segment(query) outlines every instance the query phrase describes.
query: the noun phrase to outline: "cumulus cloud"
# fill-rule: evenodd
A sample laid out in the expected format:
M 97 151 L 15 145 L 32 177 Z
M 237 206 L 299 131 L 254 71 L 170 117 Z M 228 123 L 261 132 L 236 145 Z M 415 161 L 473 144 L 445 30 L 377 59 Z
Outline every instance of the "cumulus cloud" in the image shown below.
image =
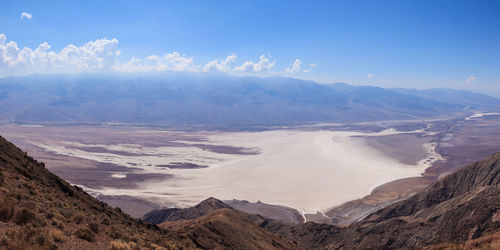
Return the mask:
M 286 70 L 284 70 L 288 73 L 293 73 L 300 72 L 301 70 L 301 61 L 300 59 L 296 59 L 293 64 L 291 68 L 286 68 Z
M 286 68 L 284 72 L 290 74 L 302 72 L 305 73 L 311 73 L 313 68 L 317 67 L 316 66 L 316 64 L 310 64 L 308 68 L 302 70 L 302 62 L 300 59 L 296 59 L 290 68 Z
M 366 78 L 369 79 L 370 79 L 374 76 L 372 75 L 374 74 L 371 73 L 367 74 Z
M 164 54 L 163 56 L 153 55 L 149 56 L 142 60 L 134 57 L 133 56 L 130 60 L 123 64 L 118 64 L 113 67 L 113 70 L 117 71 L 130 72 L 141 72 L 164 71 L 194 71 L 199 68 L 193 62 L 193 58 L 186 56 L 174 51 L 175 52 Z
M 314 68 L 318 65 L 316 64 L 310 64 L 308 69 L 306 69 L 302 72 L 307 73 L 311 73 L 313 68 Z
M 31 14 L 26 12 L 22 12 L 20 16 L 21 18 L 22 19 L 26 19 L 24 18 L 28 19 L 31 19 L 32 17 L 32 15 Z
M 5 75 L 10 75 L 32 73 L 69 73 L 104 70 L 108 69 L 116 63 L 116 57 L 120 55 L 120 51 L 117 48 L 118 40 L 114 39 L 99 39 L 91 41 L 80 47 L 71 44 L 66 46 L 60 52 L 50 51 L 51 46 L 45 42 L 39 45 L 35 50 L 27 47 L 20 49 L 15 41 L 6 42 L 6 38 L 4 34 L 0 34 L 0 74 Z
M 234 68 L 235 71 L 246 72 L 262 72 L 270 70 L 274 65 L 275 65 L 276 61 L 272 61 L 264 55 L 259 56 L 259 62 L 247 61 L 240 66 Z
M 224 59 L 216 60 L 211 61 L 208 63 L 203 67 L 203 71 L 210 72 L 227 72 L 231 69 L 229 64 L 234 61 L 236 60 L 237 56 L 235 53 L 228 56 Z
M 187 71 L 222 72 L 239 74 L 243 73 L 252 74 L 263 72 L 270 72 L 276 62 L 271 56 L 261 55 L 258 61 L 247 61 L 238 66 L 230 65 L 236 62 L 237 54 L 233 53 L 224 58 L 213 60 L 203 65 L 195 64 L 193 57 L 187 56 L 176 51 L 159 55 L 153 55 L 143 58 L 133 57 L 127 60 L 117 61 L 121 53 L 118 49 L 119 42 L 116 38 L 110 39 L 103 38 L 88 42 L 81 46 L 70 44 L 58 51 L 53 50 L 47 42 L 41 43 L 37 48 L 21 47 L 14 41 L 8 41 L 5 35 L 0 32 L 0 76 L 25 75 L 37 73 L 70 73 L 93 72 L 141 72 L 164 71 Z M 296 59 L 291 67 L 280 73 L 310 72 L 316 65 L 311 63 L 309 69 L 303 69 L 301 59 Z
M 466 78 L 465 83 L 471 83 L 475 81 L 476 79 L 476 77 L 472 76 L 468 76 L 470 77 Z

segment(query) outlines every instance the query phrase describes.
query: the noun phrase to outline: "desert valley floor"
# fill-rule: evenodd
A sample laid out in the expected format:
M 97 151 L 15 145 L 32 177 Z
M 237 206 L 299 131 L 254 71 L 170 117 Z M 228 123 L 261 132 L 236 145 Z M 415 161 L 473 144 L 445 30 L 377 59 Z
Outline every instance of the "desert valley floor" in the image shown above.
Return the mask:
M 90 126 L 74 125 L 0 125 L 0 133 L 36 158 L 44 162 L 50 170 L 72 183 L 81 186 L 96 197 L 118 206 L 135 216 L 140 216 L 154 208 L 173 206 L 184 207 L 193 205 L 211 196 L 224 200 L 245 200 L 295 208 L 308 219 L 320 221 L 328 217 L 333 218 L 359 207 L 364 207 L 349 219 L 357 219 L 373 209 L 406 197 L 420 190 L 433 181 L 473 161 L 478 160 L 500 150 L 500 117 L 496 114 L 476 114 L 471 116 L 440 120 L 363 123 L 346 125 L 340 124 L 322 124 L 287 128 L 249 129 L 240 131 L 188 130 L 175 130 L 164 128 L 115 125 Z

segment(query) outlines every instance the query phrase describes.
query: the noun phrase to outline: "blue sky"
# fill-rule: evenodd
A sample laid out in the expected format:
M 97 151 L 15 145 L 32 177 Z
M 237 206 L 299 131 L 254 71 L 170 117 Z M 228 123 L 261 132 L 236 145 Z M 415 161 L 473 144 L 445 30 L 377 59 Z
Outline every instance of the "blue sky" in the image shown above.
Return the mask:
M 451 87 L 500 93 L 500 1 L 412 1 L 406 0 L 390 1 L 232 1 L 3 1 L 0 16 L 0 32 L 5 38 L 0 66 L 1 76 L 47 72 L 126 71 L 188 70 L 197 71 L 223 71 L 230 74 L 273 75 L 277 74 L 326 82 L 343 82 L 393 87 L 427 88 L 434 87 Z M 17 49 L 17 54 L 7 59 L 7 47 Z M 43 53 L 34 51 L 44 42 L 51 46 L 42 46 Z M 17 42 L 15 47 L 6 45 L 11 41 Z M 32 50 L 22 53 L 24 46 Z M 60 52 L 65 48 L 64 56 Z

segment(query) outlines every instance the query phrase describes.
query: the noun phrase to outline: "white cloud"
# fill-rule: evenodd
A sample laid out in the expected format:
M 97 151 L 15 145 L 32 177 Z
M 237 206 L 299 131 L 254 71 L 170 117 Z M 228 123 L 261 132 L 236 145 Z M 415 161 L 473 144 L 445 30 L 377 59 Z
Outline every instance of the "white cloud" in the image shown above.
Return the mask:
M 286 68 L 286 73 L 296 73 L 301 71 L 301 61 L 300 59 L 296 59 L 293 64 L 291 68 Z
M 261 55 L 258 63 L 256 63 L 252 61 L 247 61 L 240 66 L 234 68 L 235 71 L 248 72 L 262 72 L 270 70 L 274 65 L 275 65 L 276 61 L 270 61 L 265 55 Z
M 477 78 L 473 76 L 469 76 L 465 81 L 465 83 L 471 83 L 475 81 L 476 79 Z
M 228 56 L 223 60 L 215 60 L 211 61 L 208 63 L 203 67 L 203 71 L 210 72 L 218 71 L 219 72 L 225 72 L 230 71 L 230 63 L 236 60 L 237 56 L 235 53 Z
M 370 79 L 374 76 L 372 75 L 374 74 L 371 73 L 367 74 L 366 78 L 369 79 Z
M 15 75 L 25 75 L 39 73 L 45 74 L 60 73 L 103 72 L 111 72 L 115 71 L 124 72 L 180 71 L 203 71 L 208 72 L 213 71 L 240 74 L 253 74 L 263 72 L 269 72 L 273 74 L 280 74 L 271 70 L 276 63 L 271 56 L 261 55 L 258 62 L 248 60 L 239 66 L 233 67 L 232 63 L 238 58 L 236 53 L 231 54 L 224 58 L 213 60 L 204 65 L 196 65 L 193 58 L 175 51 L 161 55 L 153 55 L 143 58 L 133 57 L 124 62 L 119 62 L 118 58 L 121 54 L 118 45 L 119 41 L 115 38 L 111 39 L 104 38 L 91 41 L 81 46 L 70 44 L 58 51 L 53 50 L 47 42 L 41 43 L 37 48 L 21 47 L 14 41 L 7 41 L 6 36 L 0 32 L 0 77 Z M 309 69 L 303 69 L 301 60 L 296 59 L 292 66 L 281 73 L 309 72 L 317 65 L 311 63 Z
M 314 68 L 318 65 L 316 64 L 310 64 L 310 65 L 309 69 L 306 69 L 302 72 L 307 73 L 311 73 L 313 68 Z
M 309 67 L 310 68 L 304 69 L 302 71 L 302 63 L 300 59 L 296 59 L 290 68 L 286 68 L 285 71 L 285 73 L 290 74 L 302 72 L 305 73 L 311 73 L 313 68 L 314 68 L 318 65 L 314 64 L 310 64 Z
M 21 18 L 22 19 L 26 19 L 24 18 L 28 19 L 31 19 L 32 17 L 32 15 L 31 14 L 26 12 L 22 12 L 20 16 Z
M 35 50 L 27 47 L 20 49 L 15 41 L 6 42 L 6 38 L 4 34 L 0 34 L 0 75 L 9 75 L 39 73 L 71 73 L 91 71 L 107 70 L 116 63 L 116 57 L 120 55 L 120 51 L 117 48 L 118 40 L 114 39 L 100 39 L 91 41 L 80 47 L 70 44 L 63 48 L 60 52 L 50 51 L 51 46 L 45 42 L 39 45 Z
M 174 52 L 166 54 L 162 56 L 154 55 L 149 56 L 142 60 L 133 57 L 127 62 L 123 64 L 118 64 L 113 67 L 113 70 L 117 71 L 130 72 L 141 72 L 164 71 L 193 71 L 198 70 L 199 66 L 194 65 L 192 57 L 185 57 L 187 56 L 174 51 Z

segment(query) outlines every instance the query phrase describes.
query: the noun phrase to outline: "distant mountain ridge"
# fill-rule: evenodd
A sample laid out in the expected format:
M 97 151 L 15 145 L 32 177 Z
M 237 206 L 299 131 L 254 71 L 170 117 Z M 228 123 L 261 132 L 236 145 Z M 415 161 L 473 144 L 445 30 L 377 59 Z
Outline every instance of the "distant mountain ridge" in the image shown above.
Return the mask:
M 0 78 L 0 122 L 37 123 L 84 123 L 99 124 L 106 122 L 159 125 L 281 125 L 323 122 L 343 122 L 429 118 L 462 112 L 466 109 L 491 110 L 500 108 L 500 99 L 470 92 L 446 89 L 421 90 L 397 89 L 387 89 L 369 86 L 354 86 L 339 83 L 326 85 L 304 80 L 280 77 L 261 78 L 195 73 L 189 74 L 124 74 L 102 75 L 36 75 L 21 77 Z

